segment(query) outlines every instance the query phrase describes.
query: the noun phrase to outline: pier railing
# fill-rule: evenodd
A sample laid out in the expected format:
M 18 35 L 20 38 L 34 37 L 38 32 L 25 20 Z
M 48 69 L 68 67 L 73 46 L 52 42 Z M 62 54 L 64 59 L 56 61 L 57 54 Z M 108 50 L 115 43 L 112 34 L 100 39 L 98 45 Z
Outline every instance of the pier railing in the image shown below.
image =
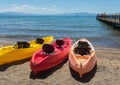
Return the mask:
M 111 27 L 116 28 L 120 29 L 120 14 L 97 14 L 97 17 L 96 18 L 101 21 L 107 24 L 113 26 Z

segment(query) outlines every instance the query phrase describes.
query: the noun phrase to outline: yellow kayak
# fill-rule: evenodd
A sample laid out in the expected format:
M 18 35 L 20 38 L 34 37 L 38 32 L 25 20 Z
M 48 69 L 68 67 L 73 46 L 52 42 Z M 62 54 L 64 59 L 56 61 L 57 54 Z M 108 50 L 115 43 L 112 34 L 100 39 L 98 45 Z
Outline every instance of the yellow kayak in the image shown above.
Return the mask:
M 12 62 L 28 58 L 30 58 L 34 52 L 40 49 L 41 49 L 43 44 L 48 44 L 52 43 L 52 42 L 54 38 L 53 36 L 46 36 L 48 37 L 38 38 L 35 40 L 34 40 L 27 42 L 17 42 L 17 44 L 13 46 L 8 46 L 0 48 L 0 65 L 1 65 Z

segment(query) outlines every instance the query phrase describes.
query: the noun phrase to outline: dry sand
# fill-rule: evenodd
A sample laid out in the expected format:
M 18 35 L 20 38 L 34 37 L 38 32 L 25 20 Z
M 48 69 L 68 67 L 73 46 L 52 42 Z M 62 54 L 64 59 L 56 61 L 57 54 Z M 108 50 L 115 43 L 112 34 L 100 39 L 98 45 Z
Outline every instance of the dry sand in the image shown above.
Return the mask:
M 96 47 L 97 63 L 96 67 L 90 72 L 85 75 L 84 75 L 82 79 L 79 78 L 78 74 L 71 69 L 69 67 L 69 63 L 67 58 L 63 63 L 52 69 L 38 74 L 36 77 L 34 77 L 31 71 L 29 63 L 30 63 L 29 60 L 31 59 L 28 59 L 13 63 L 1 66 L 0 67 L 0 85 L 120 85 L 120 49 L 114 48 L 105 48 L 101 47 L 101 48 Z

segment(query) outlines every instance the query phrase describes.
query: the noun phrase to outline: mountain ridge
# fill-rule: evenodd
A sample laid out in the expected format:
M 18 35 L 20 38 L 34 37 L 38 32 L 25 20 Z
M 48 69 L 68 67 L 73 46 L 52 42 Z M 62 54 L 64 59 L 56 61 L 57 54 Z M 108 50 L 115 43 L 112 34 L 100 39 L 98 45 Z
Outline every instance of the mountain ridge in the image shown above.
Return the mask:
M 4 12 L 0 13 L 0 15 L 16 15 L 23 16 L 27 15 L 25 16 L 30 15 L 39 15 L 37 16 L 42 15 L 53 15 L 66 16 L 95 16 L 97 14 L 93 13 L 82 12 L 78 12 L 68 13 L 54 14 L 41 14 L 29 13 L 15 12 Z

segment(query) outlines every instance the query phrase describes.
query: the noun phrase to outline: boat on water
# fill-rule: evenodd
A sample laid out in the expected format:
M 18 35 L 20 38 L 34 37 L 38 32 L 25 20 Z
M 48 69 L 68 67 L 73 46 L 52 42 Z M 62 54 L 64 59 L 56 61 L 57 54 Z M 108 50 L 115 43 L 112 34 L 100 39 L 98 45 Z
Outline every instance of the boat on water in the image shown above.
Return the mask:
M 18 44 L 11 46 L 7 46 L 0 48 L 0 65 L 7 64 L 5 63 L 10 63 L 16 61 L 22 60 L 28 58 L 30 58 L 34 52 L 42 48 L 42 45 L 52 43 L 52 42 L 54 38 L 53 36 L 48 36 L 41 38 L 37 38 L 36 40 L 32 40 L 28 42 L 24 41 L 20 41 L 16 43 Z
M 96 63 L 96 55 L 93 45 L 92 46 L 91 42 L 84 38 L 83 38 L 81 39 L 80 39 L 73 44 L 70 50 L 69 55 L 69 64 L 72 69 L 78 73 L 79 73 L 80 77 L 81 78 L 82 78 L 84 74 L 90 72 L 94 67 Z
M 70 48 L 72 44 L 72 40 L 69 38 L 64 38 L 62 39 L 57 40 L 52 44 L 44 44 L 42 49 L 34 53 L 31 59 L 30 65 L 32 72 L 33 70 L 34 75 L 37 75 L 38 72 L 39 74 L 39 72 L 47 70 L 56 66 L 66 59 L 68 55 Z

